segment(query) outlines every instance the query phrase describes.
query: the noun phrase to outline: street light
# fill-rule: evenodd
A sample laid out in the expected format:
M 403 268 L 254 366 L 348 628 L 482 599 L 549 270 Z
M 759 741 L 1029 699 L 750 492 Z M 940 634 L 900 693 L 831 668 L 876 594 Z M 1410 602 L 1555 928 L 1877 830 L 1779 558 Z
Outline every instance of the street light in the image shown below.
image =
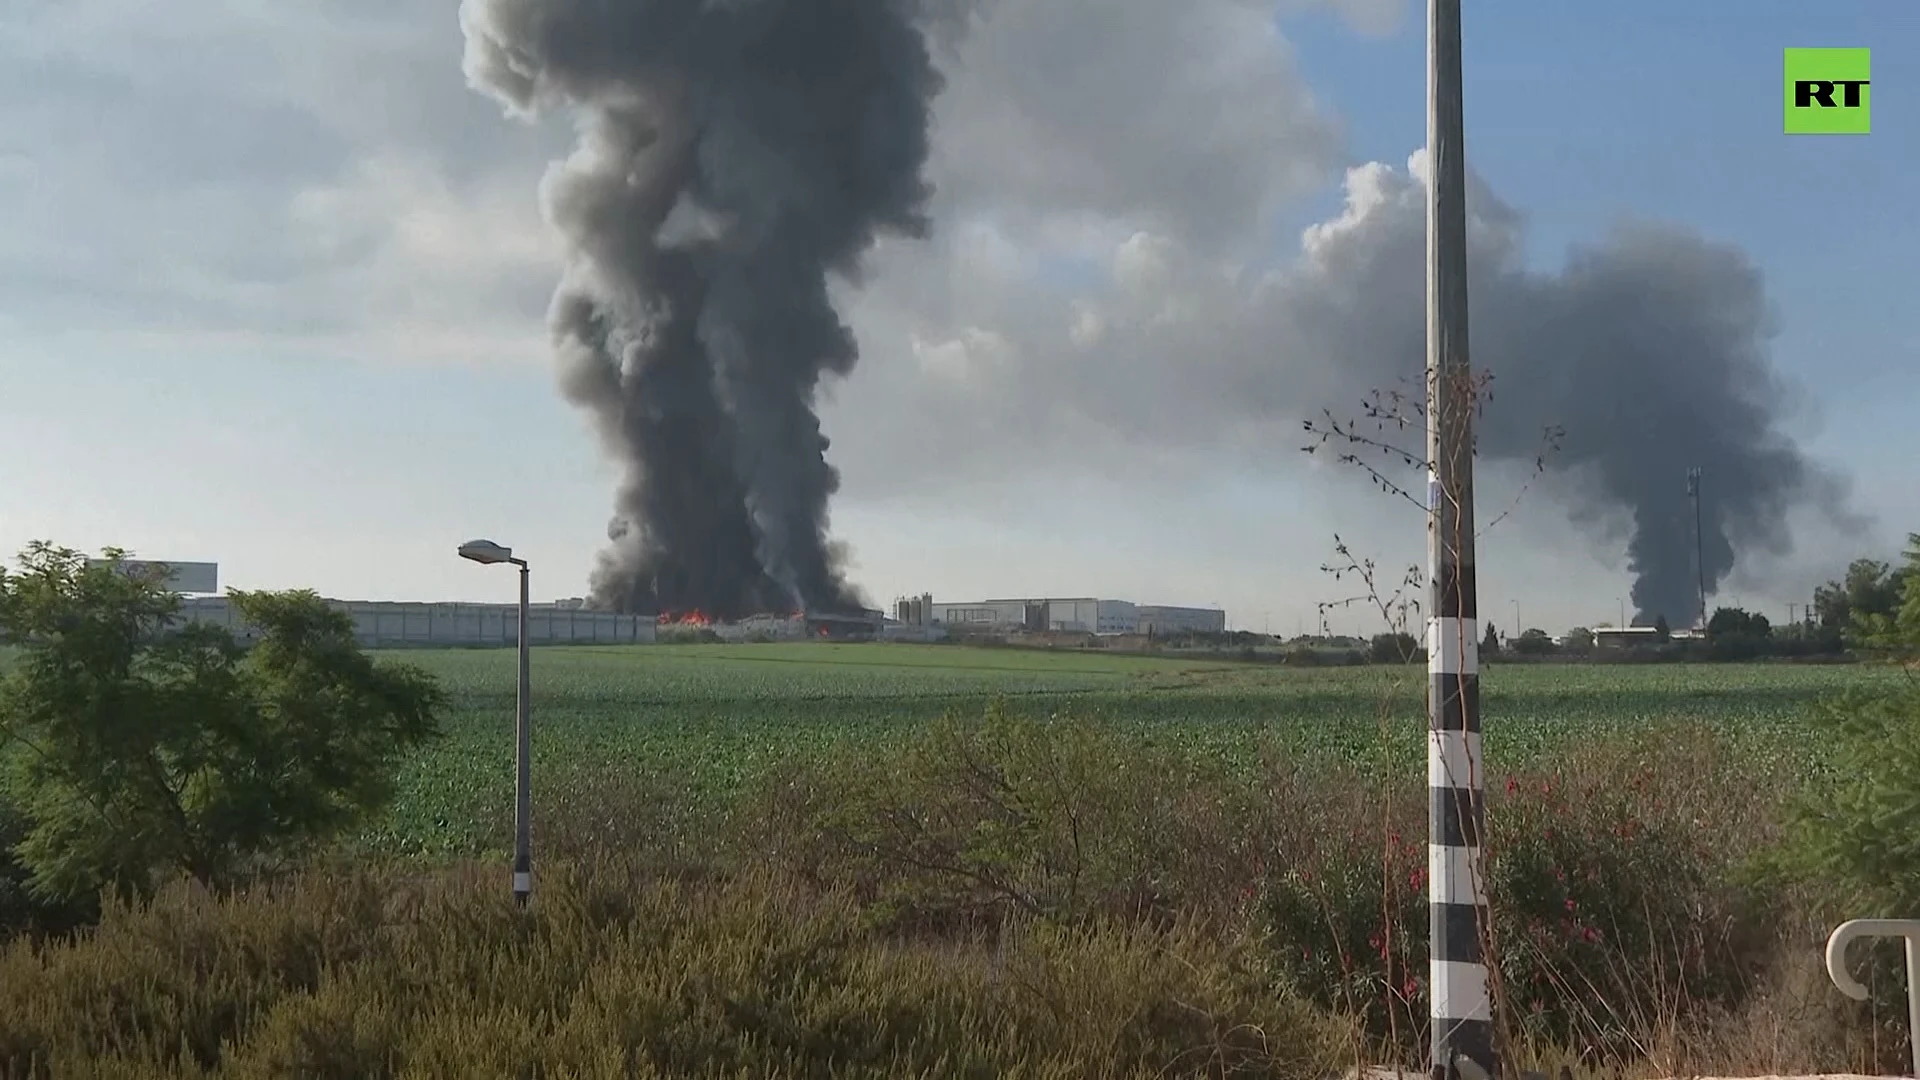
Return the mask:
M 482 538 L 460 545 L 457 554 L 466 559 L 487 565 L 509 563 L 519 568 L 519 600 L 517 618 L 518 670 L 516 724 L 516 796 L 514 820 L 515 844 L 512 871 L 512 886 L 515 899 L 522 907 L 526 906 L 531 886 L 530 831 L 530 677 L 528 620 L 529 610 L 529 566 L 526 560 L 514 557 L 510 548 Z

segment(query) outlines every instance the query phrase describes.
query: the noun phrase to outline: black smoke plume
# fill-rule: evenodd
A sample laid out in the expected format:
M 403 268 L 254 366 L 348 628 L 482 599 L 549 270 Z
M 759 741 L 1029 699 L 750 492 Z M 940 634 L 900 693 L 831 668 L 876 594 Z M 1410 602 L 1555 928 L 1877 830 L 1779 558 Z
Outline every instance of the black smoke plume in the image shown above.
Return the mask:
M 859 258 L 881 233 L 924 236 L 929 188 L 923 177 L 931 104 L 940 87 L 918 4 L 904 0 L 462 0 L 469 82 L 523 115 L 554 105 L 575 113 L 580 137 L 573 155 L 550 171 L 544 190 L 548 215 L 568 243 L 569 265 L 551 306 L 550 323 L 566 395 L 590 412 L 608 450 L 624 468 L 610 540 L 591 582 L 597 604 L 625 611 L 702 610 L 717 616 L 786 610 L 846 610 L 859 604 L 832 557 L 826 505 L 839 484 L 813 404 L 823 374 L 846 375 L 857 359 L 854 338 L 829 301 L 828 275 L 855 276 Z
M 1531 462 L 1541 451 L 1541 428 L 1550 424 L 1564 431 L 1550 489 L 1567 503 L 1573 520 L 1625 545 L 1637 624 L 1664 616 L 1676 627 L 1696 621 L 1701 576 L 1710 597 L 1741 555 L 1790 551 L 1789 512 L 1810 506 L 1843 525 L 1864 523 L 1849 506 L 1846 483 L 1803 452 L 1787 428 L 1795 405 L 1769 355 L 1775 328 L 1761 273 L 1741 251 L 1676 227 L 1632 224 L 1573 251 L 1561 267 L 1545 271 L 1526 265 L 1524 220 L 1477 180 L 1469 180 L 1469 309 L 1472 365 L 1494 376 L 1479 428 L 1479 454 L 1492 461 Z M 1372 164 L 1349 174 L 1347 212 L 1314 236 L 1301 269 L 1281 286 L 1277 313 L 1305 355 L 1338 359 L 1326 389 L 1345 397 L 1410 376 L 1417 390 L 1424 351 L 1424 167 L 1418 154 L 1407 173 Z M 1700 563 L 1696 571 L 1695 520 L 1686 480 L 1690 467 L 1702 470 Z

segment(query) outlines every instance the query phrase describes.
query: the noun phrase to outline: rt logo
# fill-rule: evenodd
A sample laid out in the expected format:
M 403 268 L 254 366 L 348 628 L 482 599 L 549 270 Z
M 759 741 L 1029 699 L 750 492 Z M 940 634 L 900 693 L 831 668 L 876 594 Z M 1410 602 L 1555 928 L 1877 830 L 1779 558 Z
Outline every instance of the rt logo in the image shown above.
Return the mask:
M 1869 48 L 1790 48 L 1785 50 L 1785 92 L 1784 129 L 1786 134 L 1866 134 L 1870 133 Z

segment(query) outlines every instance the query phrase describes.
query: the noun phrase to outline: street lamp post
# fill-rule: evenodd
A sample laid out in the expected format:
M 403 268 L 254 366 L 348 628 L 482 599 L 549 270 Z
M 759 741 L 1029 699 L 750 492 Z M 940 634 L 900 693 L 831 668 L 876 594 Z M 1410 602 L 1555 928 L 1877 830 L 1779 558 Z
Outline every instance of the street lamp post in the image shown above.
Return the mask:
M 518 665 L 516 722 L 516 795 L 514 819 L 514 852 L 512 868 L 512 888 L 517 903 L 524 908 L 531 890 L 530 827 L 531 796 L 530 789 L 530 673 L 529 620 L 529 563 L 512 555 L 512 549 L 481 538 L 461 545 L 457 551 L 461 557 L 483 564 L 509 563 L 519 570 L 519 599 L 517 617 L 517 643 Z

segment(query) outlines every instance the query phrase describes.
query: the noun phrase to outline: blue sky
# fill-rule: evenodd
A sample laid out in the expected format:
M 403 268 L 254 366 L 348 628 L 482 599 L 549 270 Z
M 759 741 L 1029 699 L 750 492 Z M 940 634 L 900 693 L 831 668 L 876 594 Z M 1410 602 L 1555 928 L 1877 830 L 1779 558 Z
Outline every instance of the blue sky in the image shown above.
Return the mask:
M 1920 72 L 1920 23 L 1897 2 L 1802 3 L 1782 0 L 1679 4 L 1640 0 L 1578 6 L 1501 1 L 1467 5 L 1462 38 L 1469 162 L 1530 219 L 1533 257 L 1544 264 L 1558 262 L 1568 245 L 1593 238 L 1621 219 L 1660 218 L 1742 246 L 1763 267 L 1781 318 L 1776 354 L 1782 372 L 1802 383 L 1819 422 L 1812 446 L 1848 464 L 1894 515 L 1920 522 L 1911 406 L 1920 392 L 1920 335 L 1907 311 L 1920 237 L 1916 216 L 1899 209 L 1920 163 L 1913 72 Z M 1389 39 L 1358 36 L 1326 15 L 1289 26 L 1308 82 L 1333 99 L 1347 125 L 1356 160 L 1390 160 L 1424 139 L 1424 21 L 1412 17 Z M 1871 47 L 1878 104 L 1868 138 L 1784 137 L 1781 128 L 1781 52 L 1785 47 Z
M 513 582 L 450 558 L 460 539 L 489 534 L 535 557 L 537 595 L 579 595 L 602 539 L 615 477 L 579 416 L 555 391 L 538 315 L 563 257 L 538 219 L 537 176 L 566 142 L 564 124 L 524 131 L 459 84 L 459 33 L 447 11 L 421 4 L 370 32 L 344 17 L 336 36 L 247 4 L 244 16 L 207 7 L 203 82 L 184 81 L 153 43 L 186 27 L 0 26 L 0 61 L 70 45 L 98 63 L 27 97 L 1 96 L 0 188 L 22 217 L 0 220 L 0 447 L 13 469 L 0 490 L 0 547 L 43 537 L 86 548 L 119 543 L 147 556 L 218 559 L 236 587 L 311 586 L 340 597 L 508 599 Z M 1677 223 L 1743 248 L 1763 269 L 1779 320 L 1772 357 L 1806 408 L 1792 428 L 1812 454 L 1850 474 L 1881 525 L 1872 537 L 1804 537 L 1797 554 L 1722 592 L 1781 607 L 1864 548 L 1885 549 L 1920 523 L 1919 332 L 1905 289 L 1914 278 L 1915 222 L 1904 200 L 1916 162 L 1911 73 L 1920 69 L 1920 23 L 1897 1 L 1576 4 L 1470 3 L 1465 34 L 1469 163 L 1528 220 L 1530 257 L 1545 267 L 1624 219 Z M 928 383 L 908 343 L 973 328 L 1018 347 L 1027 318 L 951 239 L 897 258 L 851 313 L 868 355 L 827 413 L 848 481 L 833 516 L 869 592 L 1092 594 L 1226 606 L 1237 625 L 1292 630 L 1339 590 L 1317 571 L 1333 530 L 1383 530 L 1382 562 L 1419 557 L 1419 525 L 1297 464 L 1285 437 L 1249 464 L 1196 482 L 1179 455 L 1126 448 L 1125 416 L 1081 409 L 1070 396 L 1021 406 L 1103 427 L 1103 452 L 1063 450 L 1053 470 L 908 470 L 931 410 L 1014 408 L 974 387 Z M 1424 138 L 1424 20 L 1410 9 L 1391 35 L 1361 34 L 1334 11 L 1283 20 L 1289 51 L 1243 74 L 1248 118 L 1297 82 L 1312 94 L 1338 139 L 1298 119 L 1274 153 L 1326 160 L 1319 182 L 1274 184 L 1281 264 L 1295 256 L 1300 228 L 1340 212 L 1339 166 L 1378 160 L 1400 169 Z M 1544 506 L 1486 548 L 1498 565 L 1481 603 L 1504 623 L 1515 601 L 1550 629 L 1611 618 L 1625 581 L 1617 558 L 1568 540 L 1581 532 Z M 1790 138 L 1780 134 L 1780 49 L 1814 44 L 1874 48 L 1875 132 L 1866 138 Z M 1051 189 L 1023 204 L 1063 228 L 1112 238 L 1196 215 L 1141 188 L 1077 209 Z M 166 67 L 170 110 L 233 108 L 231 126 L 206 114 L 176 141 L 114 144 L 114 115 L 136 116 L 144 79 Z M 299 110 L 338 142 L 326 168 L 247 138 L 249 107 Z M 1110 248 L 1049 247 L 1010 231 L 1005 242 L 1037 265 L 1105 265 Z M 999 91 L 986 44 L 979 74 L 956 77 L 956 116 Z M 949 187 L 988 207 L 992 183 L 949 164 Z M 1109 150 L 1074 166 L 1092 170 L 1130 168 Z M 1142 23 L 1140 48 L 1182 46 Z M 1027 512 L 1038 490 L 1053 507 L 1040 521 Z M 1013 107 L 1044 116 L 1048 103 L 1027 96 Z M 1177 536 L 1141 523 L 1185 521 Z

